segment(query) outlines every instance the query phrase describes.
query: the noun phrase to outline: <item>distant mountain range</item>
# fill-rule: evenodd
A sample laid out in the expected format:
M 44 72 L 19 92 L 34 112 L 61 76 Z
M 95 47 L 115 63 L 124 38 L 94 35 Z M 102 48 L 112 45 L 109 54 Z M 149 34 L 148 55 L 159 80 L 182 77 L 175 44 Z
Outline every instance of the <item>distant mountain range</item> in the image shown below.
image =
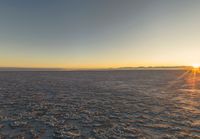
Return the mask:
M 64 68 L 66 69 L 58 68 L 26 68 L 10 67 L 0 67 L 0 71 L 78 71 L 85 70 L 83 71 L 88 70 L 88 71 L 91 70 L 182 70 L 187 69 L 192 67 L 190 66 L 150 66 L 144 67 L 146 66 L 142 66 L 138 67 L 125 67 L 113 68 L 109 68 L 93 69 L 70 69 Z
M 123 67 L 117 68 L 115 69 L 122 70 L 143 70 L 141 69 L 146 70 L 144 69 L 148 70 L 161 69 L 176 69 L 174 70 L 179 69 L 187 69 L 192 67 L 190 66 L 146 66 L 148 67 L 144 66 L 139 66 L 141 67 Z

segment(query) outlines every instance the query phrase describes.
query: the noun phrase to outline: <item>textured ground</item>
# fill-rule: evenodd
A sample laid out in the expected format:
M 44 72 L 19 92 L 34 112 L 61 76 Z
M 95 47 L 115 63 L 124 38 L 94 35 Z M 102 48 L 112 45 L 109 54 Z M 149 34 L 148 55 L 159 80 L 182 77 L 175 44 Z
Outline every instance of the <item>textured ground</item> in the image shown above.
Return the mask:
M 147 71 L 108 71 L 94 72 L 95 71 L 85 72 L 0 72 L 0 139 L 7 138 L 53 138 L 108 139 L 118 139 L 125 138 L 129 139 L 136 138 L 200 138 L 200 75 L 184 71 Z

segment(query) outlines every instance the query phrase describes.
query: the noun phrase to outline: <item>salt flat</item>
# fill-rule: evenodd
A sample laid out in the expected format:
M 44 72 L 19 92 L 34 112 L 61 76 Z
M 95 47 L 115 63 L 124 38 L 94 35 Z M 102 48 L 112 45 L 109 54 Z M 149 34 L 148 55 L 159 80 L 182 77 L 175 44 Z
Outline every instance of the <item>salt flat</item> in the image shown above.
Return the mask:
M 43 139 L 52 138 L 58 138 L 103 139 L 111 139 L 154 138 L 200 138 L 200 77 L 198 73 L 194 75 L 191 71 L 177 70 L 136 70 L 134 71 L 84 71 L 62 72 L 47 72 L 43 71 L 27 72 L 14 71 L 10 72 L 0 72 L 0 138 L 39 138 Z

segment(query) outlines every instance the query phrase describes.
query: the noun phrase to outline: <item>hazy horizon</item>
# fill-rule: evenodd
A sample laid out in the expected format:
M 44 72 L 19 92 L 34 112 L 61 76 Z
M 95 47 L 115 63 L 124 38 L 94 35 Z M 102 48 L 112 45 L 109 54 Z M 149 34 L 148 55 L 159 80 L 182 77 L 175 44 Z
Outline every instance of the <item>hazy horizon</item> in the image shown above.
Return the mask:
M 96 68 L 55 68 L 51 67 L 47 68 L 37 67 L 0 67 L 0 71 L 91 71 L 95 70 L 94 71 L 98 70 L 102 71 L 117 70 L 168 70 L 166 69 L 173 70 L 188 70 L 192 68 L 192 66 L 139 66 L 137 67 L 120 67 L 112 68 L 114 67 Z

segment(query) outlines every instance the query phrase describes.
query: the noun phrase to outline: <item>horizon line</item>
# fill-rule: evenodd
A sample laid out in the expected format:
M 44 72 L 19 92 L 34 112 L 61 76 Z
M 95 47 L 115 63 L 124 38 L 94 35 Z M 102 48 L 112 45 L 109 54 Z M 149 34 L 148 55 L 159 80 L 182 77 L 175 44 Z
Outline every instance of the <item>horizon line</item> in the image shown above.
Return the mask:
M 0 67 L 0 71 L 77 71 L 98 70 L 135 70 L 140 69 L 138 70 L 147 69 L 175 69 L 175 70 L 177 69 L 181 70 L 179 69 L 185 69 L 193 67 L 191 66 L 186 66 L 182 65 L 184 66 L 137 66 L 129 67 L 131 66 L 127 67 L 115 67 L 99 68 L 56 68 L 52 67 L 48 68 L 42 67 Z

